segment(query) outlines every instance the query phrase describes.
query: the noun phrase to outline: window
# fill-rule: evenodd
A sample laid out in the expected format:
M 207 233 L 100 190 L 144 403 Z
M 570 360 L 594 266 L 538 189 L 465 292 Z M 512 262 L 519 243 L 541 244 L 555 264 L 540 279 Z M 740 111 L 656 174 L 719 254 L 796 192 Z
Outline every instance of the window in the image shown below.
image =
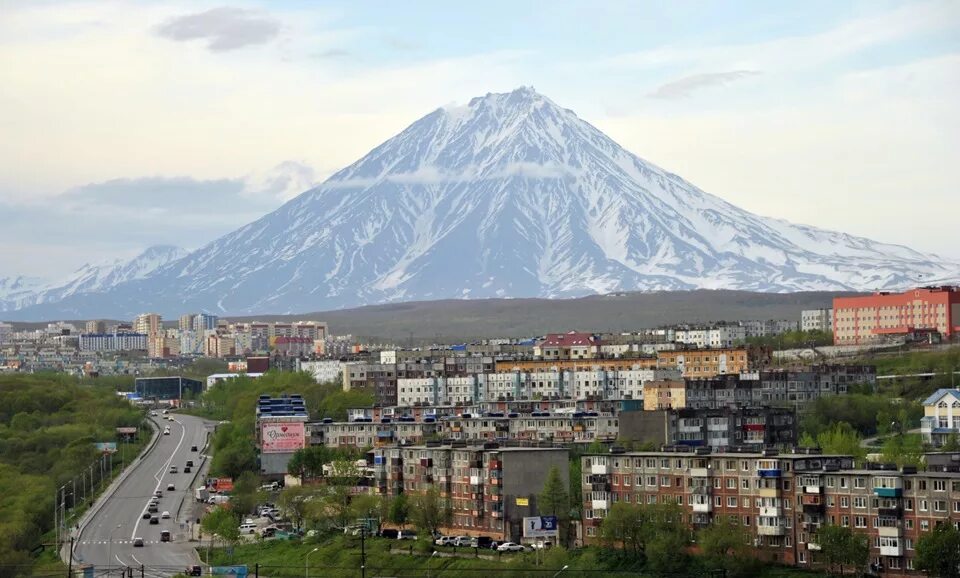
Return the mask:
M 849 506 L 849 497 L 845 496 L 841 496 L 840 499 L 840 507 L 843 508 L 848 508 Z
M 735 497 L 728 497 L 727 500 L 727 507 L 736 508 L 737 506 L 737 498 Z
M 944 480 L 933 480 L 933 490 L 936 491 L 946 491 L 946 481 Z
M 926 499 L 922 499 L 919 503 L 919 511 L 924 512 L 928 511 L 929 507 L 928 505 L 928 501 Z
M 946 501 L 940 500 L 934 500 L 934 512 L 946 512 L 947 510 Z
M 929 520 L 924 519 L 920 519 L 920 527 L 921 531 L 925 531 L 929 530 Z
M 865 528 L 867 527 L 866 518 L 865 516 L 855 516 L 854 523 L 855 527 L 858 528 Z

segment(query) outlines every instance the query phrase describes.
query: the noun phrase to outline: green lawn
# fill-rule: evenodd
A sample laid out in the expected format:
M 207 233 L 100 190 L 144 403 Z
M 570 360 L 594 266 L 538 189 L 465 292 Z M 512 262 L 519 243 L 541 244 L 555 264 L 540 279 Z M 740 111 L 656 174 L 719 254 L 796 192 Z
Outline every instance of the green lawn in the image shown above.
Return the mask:
M 569 551 L 557 548 L 542 553 L 539 562 L 535 553 L 498 554 L 484 551 L 484 555 L 493 554 L 494 559 L 431 557 L 429 545 L 374 538 L 365 541 L 367 577 L 475 576 L 482 577 L 489 575 L 513 577 L 552 576 L 565 566 L 563 577 L 627 576 L 648 576 L 635 565 L 609 552 L 597 548 Z M 251 576 L 257 572 L 263 577 L 360 577 L 360 538 L 335 535 L 316 540 L 292 541 L 270 541 L 236 546 L 231 553 L 226 549 L 212 549 L 209 558 L 211 565 L 247 564 Z M 767 565 L 759 576 L 763 578 L 824 578 L 825 574 Z M 683 576 L 711 576 L 708 572 L 696 567 Z M 391 554 L 390 550 L 412 548 L 413 554 Z M 454 548 L 440 548 L 443 553 L 454 552 Z M 199 549 L 201 558 L 205 558 L 207 549 Z M 307 571 L 307 554 L 309 554 L 309 575 Z

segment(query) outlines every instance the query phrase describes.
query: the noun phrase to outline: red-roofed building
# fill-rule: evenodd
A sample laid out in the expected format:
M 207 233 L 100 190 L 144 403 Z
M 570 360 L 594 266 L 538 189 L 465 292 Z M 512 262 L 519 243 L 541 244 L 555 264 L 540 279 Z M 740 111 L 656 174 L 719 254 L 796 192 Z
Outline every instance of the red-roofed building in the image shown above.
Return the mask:
M 572 331 L 564 334 L 547 334 L 545 338 L 534 347 L 534 355 L 546 360 L 594 359 L 599 355 L 601 342 L 598 337 L 588 333 L 581 333 Z

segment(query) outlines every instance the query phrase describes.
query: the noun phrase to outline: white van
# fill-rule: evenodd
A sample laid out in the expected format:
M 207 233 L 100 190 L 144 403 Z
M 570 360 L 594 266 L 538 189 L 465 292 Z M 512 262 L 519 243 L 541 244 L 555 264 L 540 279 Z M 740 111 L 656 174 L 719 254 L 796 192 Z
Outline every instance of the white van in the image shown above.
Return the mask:
M 239 526 L 238 529 L 241 534 L 251 534 L 255 533 L 257 527 L 256 524 L 250 523 L 244 523 Z

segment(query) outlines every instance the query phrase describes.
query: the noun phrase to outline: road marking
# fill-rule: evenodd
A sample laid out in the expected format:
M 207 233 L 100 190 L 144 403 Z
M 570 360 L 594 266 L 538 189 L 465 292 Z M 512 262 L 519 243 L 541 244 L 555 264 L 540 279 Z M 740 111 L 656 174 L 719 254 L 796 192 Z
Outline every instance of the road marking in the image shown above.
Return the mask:
M 162 483 L 164 474 L 168 469 L 170 464 L 184 441 L 186 429 L 182 422 L 176 420 L 172 420 L 181 426 L 181 434 L 180 439 L 177 445 L 174 449 L 169 458 L 154 477 L 157 481 L 157 485 L 155 488 L 154 492 L 158 491 Z M 137 533 L 139 524 L 142 520 L 143 514 L 147 510 L 148 506 L 144 506 L 135 523 L 131 539 L 135 538 Z

